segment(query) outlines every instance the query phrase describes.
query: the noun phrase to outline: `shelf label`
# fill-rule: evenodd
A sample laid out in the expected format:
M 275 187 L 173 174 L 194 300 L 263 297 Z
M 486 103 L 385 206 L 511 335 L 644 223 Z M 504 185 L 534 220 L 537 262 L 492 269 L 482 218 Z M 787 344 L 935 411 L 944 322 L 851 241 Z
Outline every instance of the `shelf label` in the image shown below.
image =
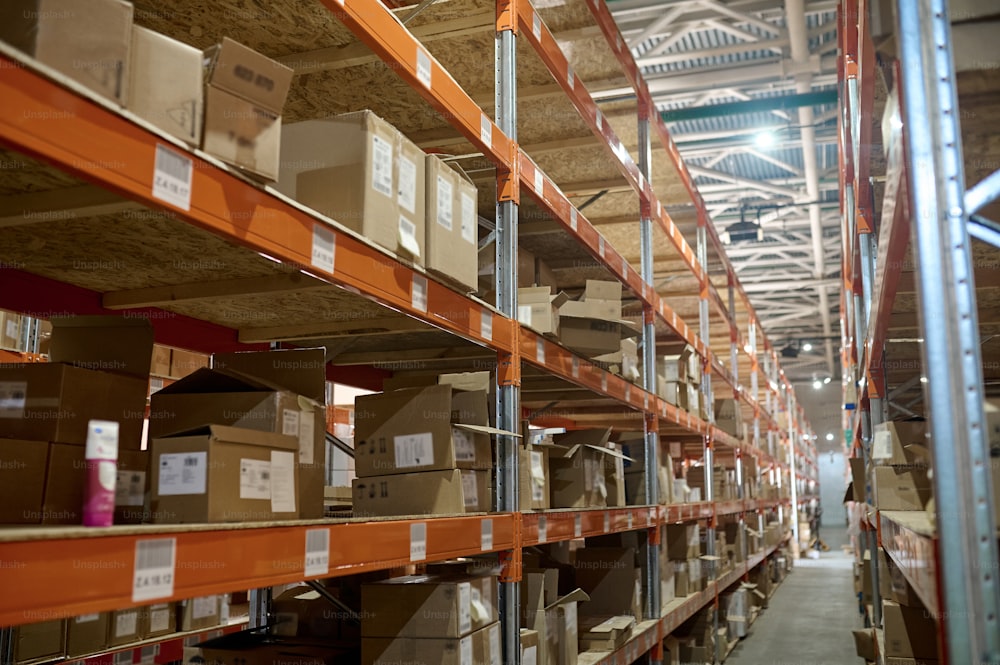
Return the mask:
M 430 57 L 422 47 L 417 46 L 416 61 L 416 76 L 419 82 L 430 90 L 432 84 L 431 77 L 432 67 Z
M 579 378 L 579 372 L 580 368 L 579 363 L 579 359 L 575 356 L 571 358 L 571 370 L 573 378 Z
M 536 164 L 534 174 L 534 189 L 538 195 L 544 197 L 544 177 L 539 167 L 538 168 Z
M 625 257 L 623 256 L 621 261 L 622 269 L 622 276 L 627 278 L 628 274 L 628 263 Z
M 603 259 L 605 255 L 605 240 L 603 235 L 599 235 L 598 244 L 599 254 Z
M 649 409 L 649 396 L 646 392 L 643 396 L 644 411 L 648 411 Z
M 537 41 L 541 41 L 541 21 L 540 17 L 537 12 L 533 14 L 532 25 L 532 33 Z
M 190 210 L 191 195 L 193 174 L 193 163 L 190 158 L 163 145 L 157 144 L 155 158 L 152 194 L 154 198 L 164 201 L 186 211 Z
M 633 527 L 633 515 L 631 511 L 630 510 L 627 514 L 627 527 L 630 531 Z
M 427 313 L 428 301 L 428 285 L 427 278 L 421 275 L 414 274 L 412 278 L 411 287 L 411 305 L 415 310 Z
M 493 549 L 493 519 L 484 519 L 481 523 L 481 551 L 488 551 Z
M 610 512 L 605 511 L 603 518 L 603 529 L 605 533 L 610 532 L 611 526 Z
M 598 129 L 603 132 L 603 117 L 602 113 L 600 109 L 596 109 L 595 114 L 595 118 L 596 124 Z
M 651 526 L 655 521 L 655 516 L 656 508 L 650 508 L 647 513 L 646 519 L 647 523 L 647 526 Z
M 134 655 L 132 650 L 126 650 L 114 654 L 113 659 L 114 665 L 133 665 L 133 657 Z
M 485 114 L 481 114 L 480 133 L 480 139 L 487 149 L 492 149 L 492 123 L 489 117 Z
M 544 341 L 541 337 L 536 340 L 536 358 L 538 362 L 542 363 L 546 362 Z
M 132 597 L 133 602 L 137 602 L 171 597 L 174 592 L 174 580 L 176 564 L 176 538 L 149 539 L 136 541 Z
M 539 543 L 545 543 L 547 540 L 547 517 L 543 515 L 539 516 L 538 525 L 538 535 Z
M 629 402 L 631 398 L 631 384 L 627 383 L 626 382 L 625 389 L 625 402 Z
M 656 202 L 656 217 L 657 219 L 661 218 L 662 214 L 662 210 L 660 201 L 658 199 Z
M 424 522 L 410 524 L 410 562 L 425 561 L 427 557 L 427 524 Z
M 330 273 L 334 273 L 335 259 L 335 235 L 332 230 L 320 224 L 314 224 L 313 230 L 311 260 L 311 264 L 320 269 Z
M 573 231 L 576 232 L 578 227 L 578 212 L 575 207 L 571 207 L 570 212 L 570 226 Z
M 304 577 L 310 577 L 327 575 L 329 571 L 330 541 L 330 532 L 327 528 L 306 530 L 305 541 Z
M 572 91 L 574 88 L 574 72 L 572 66 L 567 62 L 567 79 L 569 87 Z
M 582 536 L 582 517 L 579 513 L 574 516 L 574 537 L 578 538 Z
M 493 341 L 493 312 L 484 309 L 481 313 L 480 325 L 481 323 L 481 336 L 488 341 Z
M 601 377 L 601 389 L 605 394 L 608 390 L 608 380 L 607 375 L 605 372 Z

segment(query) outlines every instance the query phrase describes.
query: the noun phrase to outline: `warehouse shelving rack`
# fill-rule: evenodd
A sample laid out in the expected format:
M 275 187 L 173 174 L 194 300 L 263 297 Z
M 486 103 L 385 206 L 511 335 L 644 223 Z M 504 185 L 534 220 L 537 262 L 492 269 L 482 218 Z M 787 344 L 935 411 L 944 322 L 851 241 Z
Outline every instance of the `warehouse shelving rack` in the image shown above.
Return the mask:
M 17 605 L 0 605 L 0 625 L 25 624 L 27 615 L 53 617 L 134 605 L 135 551 L 149 540 L 172 540 L 176 575 L 169 598 L 181 598 L 497 551 L 505 565 L 501 595 L 503 616 L 515 616 L 520 547 L 533 543 L 648 528 L 654 565 L 659 524 L 692 520 L 709 522 L 709 544 L 719 515 L 755 516 L 761 526 L 764 512 L 791 510 L 796 531 L 797 479 L 816 481 L 813 435 L 716 234 L 694 184 L 651 101 L 634 62 L 603 2 L 585 4 L 638 97 L 638 162 L 631 160 L 609 117 L 596 107 L 538 10 L 525 0 L 498 3 L 495 14 L 497 80 L 495 122 L 394 13 L 374 0 L 323 1 L 322 5 L 415 93 L 496 168 L 497 307 L 458 292 L 302 206 L 256 184 L 209 157 L 173 141 L 33 61 L 0 45 L 0 143 L 30 160 L 24 171 L 49 177 L 48 186 L 6 190 L 5 220 L 44 209 L 51 219 L 73 219 L 148 209 L 159 211 L 144 241 L 161 252 L 192 252 L 192 244 L 173 244 L 172 235 L 198 239 L 242 269 L 242 284 L 206 280 L 195 299 L 216 304 L 220 298 L 309 290 L 379 317 L 416 320 L 455 349 L 447 358 L 460 368 L 482 359 L 481 347 L 494 352 L 498 374 L 497 426 L 515 430 L 524 412 L 538 400 L 531 388 L 538 375 L 552 376 L 589 397 L 571 410 L 570 427 L 601 423 L 632 430 L 640 419 L 646 432 L 646 463 L 655 467 L 661 435 L 686 437 L 682 451 L 711 467 L 715 454 L 731 455 L 740 482 L 744 455 L 752 455 L 791 492 L 791 500 L 713 501 L 709 481 L 705 503 L 518 514 L 516 441 L 500 438 L 497 514 L 458 517 L 240 525 L 6 531 L 0 534 L 0 557 L 20 564 L 0 572 Z M 640 388 L 516 323 L 516 261 L 521 194 L 526 192 L 603 271 L 630 288 L 641 310 L 646 385 Z M 619 252 L 517 142 L 517 44 L 528 43 L 593 133 L 639 203 L 640 272 Z M 20 259 L 38 257 L 19 245 L 9 265 L 31 267 L 3 269 L 3 306 L 29 314 L 121 312 L 153 320 L 158 341 L 206 352 L 264 347 L 258 337 L 201 309 L 182 307 L 162 294 L 162 278 L 98 284 Z M 770 547 L 660 618 L 656 565 L 647 566 L 647 612 L 653 627 L 601 662 L 629 663 L 648 651 L 657 663 L 663 637 L 777 549 Z M 706 417 L 685 412 L 655 396 L 655 359 L 662 330 L 673 340 L 693 345 L 702 361 Z M 662 274 L 653 263 L 665 247 L 675 254 L 697 289 L 698 329 L 690 327 L 653 284 Z M 184 211 L 151 195 L 157 152 L 166 150 L 191 163 L 191 206 Z M 658 139 L 688 198 L 691 221 L 681 222 L 658 200 L 651 171 L 654 138 Z M 714 427 L 713 396 L 728 394 L 738 399 L 754 433 L 748 442 L 736 439 Z M 306 533 L 327 530 L 330 546 L 318 571 L 306 576 Z M 516 653 L 517 621 L 504 621 L 504 653 Z M 183 564 L 218 556 L 225 542 L 223 572 Z M 94 231 L 79 248 L 93 252 L 113 237 Z M 314 338 L 346 328 L 318 320 L 307 332 Z M 347 359 L 351 365 L 379 356 L 372 351 Z M 725 276 L 725 300 L 710 273 Z M 647 498 L 657 495 L 656 474 L 650 474 Z M 39 225 L 29 231 L 54 242 Z M 654 243 L 654 229 L 667 242 Z
M 842 211 L 844 223 L 843 320 L 846 418 L 855 455 L 870 460 L 874 426 L 889 419 L 892 410 L 905 416 L 926 415 L 931 446 L 936 519 L 923 512 L 880 511 L 870 505 L 862 507 L 862 546 L 872 554 L 873 624 L 881 625 L 877 555 L 882 546 L 937 621 L 942 663 L 1000 662 L 1000 593 L 995 574 L 998 550 L 992 504 L 988 440 L 984 425 L 984 377 L 995 381 L 996 350 L 986 345 L 997 325 L 984 305 L 995 300 L 995 284 L 983 259 L 998 257 L 996 225 L 976 214 L 1000 195 L 1000 172 L 982 174 L 989 148 L 970 138 L 991 108 L 975 94 L 996 89 L 996 81 L 957 74 L 952 51 L 952 27 L 946 3 L 939 0 L 898 0 L 896 6 L 899 59 L 891 73 L 880 75 L 895 82 L 885 101 L 876 91 L 880 81 L 866 0 L 846 2 L 841 12 L 841 103 L 840 134 Z M 883 100 L 886 107 L 881 127 L 887 156 L 883 199 L 877 202 L 871 178 L 878 160 L 871 143 Z M 872 487 L 866 486 L 868 504 L 873 503 Z

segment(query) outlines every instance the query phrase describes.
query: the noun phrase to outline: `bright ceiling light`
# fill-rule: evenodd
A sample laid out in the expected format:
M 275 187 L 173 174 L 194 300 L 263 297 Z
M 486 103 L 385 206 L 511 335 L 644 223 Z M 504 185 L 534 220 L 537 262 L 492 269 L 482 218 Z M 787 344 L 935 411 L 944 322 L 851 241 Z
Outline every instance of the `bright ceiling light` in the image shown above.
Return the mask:
M 831 377 L 825 377 L 823 381 L 824 385 L 831 383 L 832 379 Z
M 759 148 L 768 148 L 773 146 L 776 140 L 774 134 L 770 131 L 763 131 L 756 134 L 754 138 L 754 144 Z
M 823 384 L 822 380 L 817 379 L 813 381 L 812 385 L 814 389 L 818 390 L 822 388 Z
M 813 350 L 813 346 L 810 342 L 805 342 L 802 346 L 802 351 L 809 352 Z
M 833 441 L 834 439 L 834 434 L 832 433 L 827 433 L 825 436 L 826 441 Z

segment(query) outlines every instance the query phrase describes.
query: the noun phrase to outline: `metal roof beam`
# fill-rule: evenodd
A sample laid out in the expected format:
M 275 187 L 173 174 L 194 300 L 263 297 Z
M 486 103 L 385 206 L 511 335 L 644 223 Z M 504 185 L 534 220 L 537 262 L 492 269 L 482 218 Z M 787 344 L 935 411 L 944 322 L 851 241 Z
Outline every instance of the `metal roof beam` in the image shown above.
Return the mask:
M 793 109 L 810 106 L 817 106 L 837 103 L 837 90 L 823 90 L 797 94 L 785 95 L 747 101 L 734 102 L 695 107 L 690 107 L 661 112 L 661 116 L 665 122 L 675 122 L 725 116 Z

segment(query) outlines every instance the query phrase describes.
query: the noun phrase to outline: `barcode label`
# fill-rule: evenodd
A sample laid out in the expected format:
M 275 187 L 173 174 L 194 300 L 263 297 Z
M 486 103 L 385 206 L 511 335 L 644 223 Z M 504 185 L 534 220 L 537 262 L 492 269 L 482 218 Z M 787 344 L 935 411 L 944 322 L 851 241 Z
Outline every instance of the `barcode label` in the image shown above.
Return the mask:
M 578 514 L 574 516 L 574 537 L 578 538 L 582 536 L 582 515 Z
M 603 520 L 604 524 L 604 532 L 606 533 L 610 532 L 611 524 L 610 513 L 606 512 L 605 511 Z
M 571 65 L 567 64 L 567 77 L 568 85 L 571 90 L 574 88 L 574 72 Z
M 410 562 L 427 560 L 427 526 L 425 522 L 411 524 L 410 529 Z
M 478 487 L 478 483 L 475 471 L 462 471 L 461 476 L 464 504 L 464 507 L 471 512 L 479 510 Z
M 579 378 L 579 372 L 580 368 L 579 363 L 579 359 L 576 357 L 572 357 L 571 362 L 571 370 L 573 378 Z
M 483 311 L 481 314 L 481 336 L 488 341 L 492 341 L 493 337 L 493 313 L 489 311 Z
M 536 192 L 539 196 L 544 196 L 544 177 L 540 169 L 536 165 L 534 175 L 534 188 Z
M 472 434 L 457 428 L 453 428 L 452 435 L 456 462 L 465 462 L 474 463 L 476 460 L 476 454 L 475 441 Z
M 627 527 L 630 531 L 633 527 L 633 515 L 630 510 L 627 514 Z
M 305 577 L 323 576 L 329 574 L 330 530 L 325 528 L 319 529 L 306 530 L 304 572 Z
M 393 153 L 391 144 L 380 136 L 372 135 L 372 162 L 371 183 L 374 190 L 388 197 L 393 197 Z
M 432 84 L 431 75 L 431 61 L 428 54 L 422 48 L 418 46 L 416 56 L 416 75 L 419 82 L 430 90 Z
M 428 298 L 427 294 L 428 284 L 426 277 L 420 275 L 414 274 L 412 278 L 411 289 L 411 305 L 416 311 L 427 312 L 428 302 Z
M 173 596 L 176 561 L 176 538 L 136 541 L 132 597 L 133 602 L 166 598 Z
M 608 389 L 608 381 L 607 374 L 602 374 L 601 379 L 601 390 L 606 393 Z
M 453 226 L 453 188 L 451 182 L 446 178 L 439 175 L 437 178 L 437 187 L 436 191 L 437 197 L 437 223 L 450 232 Z
M 540 337 L 536 342 L 536 357 L 537 361 L 541 363 L 545 363 L 545 348 L 544 341 Z
M 433 434 L 428 432 L 417 434 L 395 436 L 394 441 L 395 465 L 398 468 L 405 468 L 434 465 Z
M 164 146 L 157 144 L 156 149 L 152 193 L 153 197 L 162 200 L 186 211 L 190 209 L 192 179 L 193 175 L 193 164 L 191 159 Z
M 493 523 L 492 519 L 484 519 L 481 523 L 481 551 L 488 551 L 493 549 Z
M 482 142 L 488 150 L 492 147 L 492 123 L 489 117 L 484 114 L 481 115 L 480 137 Z
M 538 538 L 540 543 L 545 543 L 547 540 L 547 519 L 545 515 L 539 516 L 538 527 Z
M 540 41 L 541 37 L 541 21 L 540 16 L 536 13 L 534 13 L 532 23 L 532 32 L 536 40 Z
M 324 227 L 319 224 L 315 224 L 313 228 L 311 263 L 313 266 L 330 273 L 334 272 L 335 258 L 335 236 L 332 230 Z

